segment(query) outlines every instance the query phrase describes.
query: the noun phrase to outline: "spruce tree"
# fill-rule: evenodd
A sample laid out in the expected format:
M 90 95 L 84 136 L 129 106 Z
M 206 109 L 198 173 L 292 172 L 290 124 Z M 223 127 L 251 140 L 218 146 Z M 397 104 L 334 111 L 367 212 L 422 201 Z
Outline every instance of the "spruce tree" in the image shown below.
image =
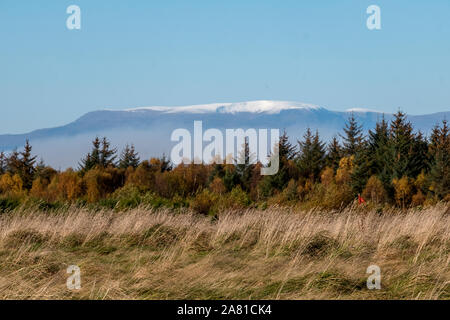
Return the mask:
M 319 134 L 317 130 L 314 136 L 309 127 L 303 137 L 303 141 L 298 141 L 299 147 L 299 156 L 297 160 L 297 164 L 299 168 L 300 175 L 307 179 L 310 179 L 314 181 L 318 180 L 325 163 L 325 150 L 324 143 L 320 139 Z
M 289 160 L 290 160 L 294 159 L 297 154 L 296 147 L 289 142 L 289 138 L 286 132 L 287 131 L 284 131 L 282 136 L 280 137 L 278 151 L 279 149 L 279 155 L 280 159 Z
M 20 159 L 20 175 L 22 179 L 24 186 L 24 188 L 29 189 L 27 190 L 31 189 L 34 177 L 35 169 L 36 156 L 32 156 L 31 151 L 32 151 L 32 147 L 27 139 L 26 142 L 24 149 L 20 154 L 21 158 Z
M 264 196 L 269 196 L 273 194 L 275 190 L 281 191 L 285 188 L 291 178 L 296 178 L 292 176 L 292 172 L 289 172 L 289 163 L 294 160 L 297 154 L 296 147 L 289 142 L 289 138 L 285 130 L 280 138 L 278 145 L 279 165 L 279 169 L 277 173 L 273 175 L 268 175 L 263 178 L 261 186 L 261 191 Z
M 170 171 L 173 169 L 173 166 L 170 160 L 166 155 L 164 152 L 161 158 L 160 156 L 161 168 L 161 172 L 165 172 Z
M 435 127 L 432 134 L 429 149 L 429 153 L 432 159 L 431 164 L 430 177 L 433 193 L 442 199 L 446 197 L 450 194 L 450 138 L 448 125 L 446 120 L 443 120 L 442 127 Z
M 428 172 L 430 168 L 428 158 L 428 144 L 426 140 L 421 131 L 416 134 L 414 134 L 412 143 L 409 169 L 407 175 L 415 179 L 421 172 Z
M 363 131 L 361 126 L 357 123 L 356 117 L 355 119 L 353 112 L 347 122 L 344 129 L 345 134 L 341 136 L 343 140 L 343 146 L 344 156 L 350 156 L 355 155 L 358 150 L 361 146 L 364 139 Z
M 393 172 L 392 169 L 391 164 L 393 160 L 393 150 L 390 143 L 389 130 L 389 126 L 383 115 L 382 121 L 377 122 L 375 129 L 369 131 L 368 143 L 369 163 L 368 176 L 376 175 L 383 184 L 384 189 L 388 191 L 388 194 L 393 195 L 393 189 L 391 184 Z
M 326 166 L 327 166 L 331 168 L 336 172 L 339 166 L 339 163 L 342 157 L 343 153 L 342 149 L 336 136 L 335 135 L 329 144 L 328 143 L 327 149 L 326 162 L 325 160 Z
M 421 134 L 414 135 L 411 123 L 407 119 L 405 113 L 398 111 L 391 122 L 390 129 L 390 141 L 392 156 L 389 165 L 392 169 L 392 178 L 401 179 L 404 175 L 414 179 L 426 166 L 425 150 L 424 149 L 425 145 Z
M 101 142 L 98 136 L 92 142 L 92 150 L 90 154 L 91 168 L 88 169 L 90 169 L 94 167 L 95 166 L 100 164 L 100 156 L 101 150 L 100 152 Z
M 0 175 L 4 174 L 6 172 L 6 168 L 7 162 L 6 156 L 3 151 L 1 152 L 0 153 Z
M 137 168 L 139 164 L 140 159 L 137 152 L 136 153 L 135 148 L 133 144 L 129 145 L 127 144 L 121 154 L 119 161 L 118 167 L 121 168 L 126 169 L 129 167 Z
M 360 194 L 363 190 L 368 181 L 372 174 L 372 170 L 371 163 L 372 155 L 368 146 L 369 145 L 367 141 L 362 141 L 361 145 L 358 148 L 354 156 L 353 163 L 353 170 L 351 176 L 351 183 L 354 195 Z
M 92 150 L 86 155 L 84 159 L 81 160 L 80 166 L 80 170 L 84 173 L 92 169 L 97 166 L 105 168 L 109 166 L 115 166 L 115 161 L 117 150 L 112 148 L 111 150 L 110 143 L 105 136 L 101 141 L 97 136 L 92 142 Z
M 105 136 L 102 140 L 102 147 L 100 151 L 100 153 L 99 164 L 104 168 L 106 168 L 110 166 L 115 166 L 115 161 L 116 157 L 117 149 L 114 148 L 112 149 L 109 142 Z
M 238 157 L 236 165 L 236 172 L 239 177 L 241 188 L 245 191 L 249 191 L 252 174 L 256 157 L 256 155 L 250 152 L 250 148 L 249 146 L 248 139 L 246 138 Z
M 99 138 L 97 136 L 92 142 L 92 151 L 88 153 L 87 154 L 81 161 L 79 164 L 80 170 L 82 173 L 86 173 L 88 171 L 92 169 L 96 166 L 100 164 L 100 147 L 101 143 Z

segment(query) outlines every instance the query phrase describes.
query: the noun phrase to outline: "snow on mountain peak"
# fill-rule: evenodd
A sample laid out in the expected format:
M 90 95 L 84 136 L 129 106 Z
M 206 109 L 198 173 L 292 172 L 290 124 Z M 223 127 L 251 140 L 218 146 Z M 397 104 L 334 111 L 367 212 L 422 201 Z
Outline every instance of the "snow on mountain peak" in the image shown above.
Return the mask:
M 376 110 L 363 108 L 353 108 L 345 110 L 346 112 L 350 112 L 365 113 L 383 113 L 381 112 Z
M 166 113 L 224 113 L 233 114 L 241 112 L 277 114 L 284 110 L 303 109 L 311 110 L 311 109 L 315 110 L 320 109 L 320 107 L 310 104 L 286 101 L 275 101 L 262 100 L 258 101 L 254 101 L 233 103 L 217 103 L 200 105 L 196 105 L 172 107 L 157 106 L 133 108 L 124 110 L 130 112 L 136 112 L 148 110 L 153 111 L 158 111 Z

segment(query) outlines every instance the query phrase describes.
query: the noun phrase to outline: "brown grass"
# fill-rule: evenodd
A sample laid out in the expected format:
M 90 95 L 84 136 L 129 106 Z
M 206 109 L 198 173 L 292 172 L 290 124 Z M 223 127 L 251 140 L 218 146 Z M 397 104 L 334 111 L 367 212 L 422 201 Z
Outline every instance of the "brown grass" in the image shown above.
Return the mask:
M 280 209 L 256 210 L 222 213 L 217 221 L 188 213 L 174 214 L 165 210 L 156 211 L 141 209 L 120 213 L 108 211 L 94 213 L 83 209 L 72 209 L 66 212 L 50 213 L 19 210 L 0 216 L 0 299 L 450 299 L 450 215 L 444 214 L 448 207 L 441 205 L 433 208 L 403 212 L 361 212 L 350 208 L 336 214 L 317 211 L 299 212 Z M 71 291 L 66 288 L 66 270 L 69 265 L 78 265 L 81 269 L 81 291 Z M 373 264 L 380 266 L 382 279 L 381 290 L 368 290 L 366 286 L 366 268 Z

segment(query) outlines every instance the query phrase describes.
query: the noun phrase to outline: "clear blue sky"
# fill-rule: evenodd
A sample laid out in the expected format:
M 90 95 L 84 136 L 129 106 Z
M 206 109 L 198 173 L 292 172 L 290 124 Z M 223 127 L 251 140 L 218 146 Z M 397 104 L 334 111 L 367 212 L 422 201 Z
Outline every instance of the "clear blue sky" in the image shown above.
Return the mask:
M 16 133 L 68 123 L 86 112 L 99 109 L 157 105 L 177 105 L 269 99 L 303 101 L 335 110 L 360 107 L 392 112 L 400 108 L 411 114 L 418 114 L 450 110 L 450 0 L 421 1 L 411 0 L 307 0 L 226 0 L 102 1 L 98 0 L 46 1 L 0 0 L 0 133 Z M 370 32 L 366 27 L 366 8 L 372 4 L 381 6 L 382 30 Z M 82 27 L 79 32 L 66 29 L 66 9 L 71 3 L 81 7 Z

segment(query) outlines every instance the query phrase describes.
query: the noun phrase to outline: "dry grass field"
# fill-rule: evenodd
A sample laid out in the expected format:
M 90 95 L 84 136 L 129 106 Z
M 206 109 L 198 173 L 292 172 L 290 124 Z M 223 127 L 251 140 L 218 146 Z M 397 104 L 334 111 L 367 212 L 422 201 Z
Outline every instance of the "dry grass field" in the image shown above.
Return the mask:
M 402 212 L 366 212 L 349 208 L 340 212 L 299 212 L 293 209 L 274 209 L 222 213 L 217 220 L 188 213 L 175 214 L 167 210 L 152 210 L 142 208 L 120 213 L 111 211 L 94 212 L 75 208 L 59 212 L 41 212 L 28 209 L 5 213 L 0 216 L 0 299 L 450 299 L 450 217 L 444 204 L 432 208 Z M 368 265 L 378 265 L 381 269 L 381 290 L 368 290 L 366 285 Z M 69 290 L 66 286 L 68 265 L 78 265 L 81 270 L 81 290 Z

